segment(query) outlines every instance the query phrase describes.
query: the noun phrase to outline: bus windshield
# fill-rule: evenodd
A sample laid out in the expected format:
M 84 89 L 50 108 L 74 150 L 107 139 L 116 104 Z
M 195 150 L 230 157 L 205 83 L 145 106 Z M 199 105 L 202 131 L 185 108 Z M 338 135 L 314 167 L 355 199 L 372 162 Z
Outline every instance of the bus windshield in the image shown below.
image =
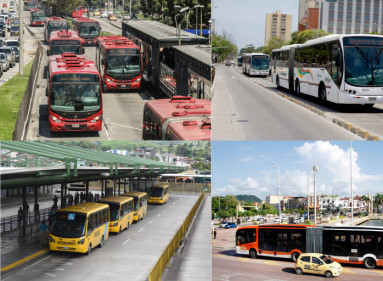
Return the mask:
M 84 38 L 94 38 L 98 36 L 99 36 L 99 31 L 98 24 L 96 23 L 91 23 L 93 24 L 86 23 L 88 24 L 81 24 L 80 26 L 80 30 L 79 35 Z
M 344 38 L 345 68 L 345 78 L 347 83 L 357 86 L 383 86 L 383 39 L 379 38 L 360 37 L 351 38 Z
M 32 17 L 32 21 L 44 21 L 45 20 L 45 16 L 43 15 L 33 15 Z
M 110 221 L 115 221 L 119 219 L 119 216 L 120 204 L 116 203 L 108 203 L 110 208 Z
M 48 23 L 48 30 L 49 34 L 53 31 L 66 30 L 68 29 L 68 25 L 66 21 L 57 21 L 53 22 L 53 21 Z
M 124 79 L 124 77 L 134 75 L 138 75 L 141 73 L 141 69 L 140 56 L 136 55 L 108 55 L 107 58 L 106 70 L 106 74 L 116 79 Z
M 65 52 L 69 52 L 77 54 L 81 54 L 81 46 L 69 45 L 52 45 L 50 49 L 50 55 L 60 55 Z
M 269 67 L 269 58 L 266 56 L 254 56 L 253 54 L 252 59 L 252 69 L 263 70 L 267 70 Z
M 163 190 L 165 189 L 152 187 L 150 190 L 150 196 L 155 197 L 162 197 L 163 195 Z
M 101 96 L 99 75 L 94 74 L 56 74 L 52 76 L 51 105 L 52 110 L 79 111 L 86 111 L 97 110 L 101 108 Z
M 86 225 L 86 215 L 81 213 L 61 212 L 59 211 L 55 213 L 52 224 L 51 234 L 59 237 L 68 238 L 77 238 L 85 235 Z

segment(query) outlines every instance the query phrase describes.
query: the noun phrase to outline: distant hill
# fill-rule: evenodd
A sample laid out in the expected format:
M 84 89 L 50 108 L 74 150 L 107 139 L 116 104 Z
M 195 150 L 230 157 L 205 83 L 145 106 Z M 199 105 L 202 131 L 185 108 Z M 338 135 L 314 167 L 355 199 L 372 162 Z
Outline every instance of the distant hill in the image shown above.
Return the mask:
M 262 200 L 256 196 L 254 195 L 236 195 L 237 200 L 241 201 L 250 202 L 262 202 Z

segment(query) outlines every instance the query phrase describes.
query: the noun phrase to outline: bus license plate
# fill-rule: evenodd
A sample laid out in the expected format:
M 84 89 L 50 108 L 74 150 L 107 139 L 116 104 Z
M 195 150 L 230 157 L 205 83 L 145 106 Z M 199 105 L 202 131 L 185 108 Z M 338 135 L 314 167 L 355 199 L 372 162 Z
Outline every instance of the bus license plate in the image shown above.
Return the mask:
M 121 88 L 126 88 L 126 85 L 120 85 Z
M 70 248 L 68 247 L 63 247 L 64 250 L 68 250 Z
M 369 97 L 369 101 L 376 101 L 376 97 Z
M 72 124 L 72 128 L 79 128 L 81 126 L 78 124 Z

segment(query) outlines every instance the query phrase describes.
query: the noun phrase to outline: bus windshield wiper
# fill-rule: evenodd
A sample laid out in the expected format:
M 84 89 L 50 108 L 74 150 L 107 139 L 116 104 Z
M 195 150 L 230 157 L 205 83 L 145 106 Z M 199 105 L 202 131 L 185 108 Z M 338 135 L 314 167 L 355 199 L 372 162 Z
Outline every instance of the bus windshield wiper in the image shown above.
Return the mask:
M 368 65 L 368 61 L 369 61 L 368 57 L 360 47 L 361 46 L 355 45 L 355 47 L 357 50 L 366 61 L 367 63 L 367 67 Z

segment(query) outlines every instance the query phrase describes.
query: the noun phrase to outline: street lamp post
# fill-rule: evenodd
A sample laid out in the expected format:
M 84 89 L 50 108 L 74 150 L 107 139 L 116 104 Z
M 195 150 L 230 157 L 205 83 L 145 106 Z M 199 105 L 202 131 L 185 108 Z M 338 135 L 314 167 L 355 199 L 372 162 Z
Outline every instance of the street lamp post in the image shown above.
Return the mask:
M 308 171 L 309 173 L 309 168 L 306 169 L 307 179 L 307 217 L 308 215 L 307 219 L 308 221 L 310 220 L 309 213 L 309 175 Z
M 313 167 L 314 177 L 314 225 L 316 225 L 316 172 L 318 171 L 318 167 L 315 163 Z
M 280 198 L 281 200 L 280 195 L 280 165 L 274 162 L 270 162 L 270 163 L 278 166 L 278 193 L 279 209 L 279 221 L 281 224 L 281 205 L 280 200 L 281 202 Z
M 175 15 L 176 27 L 177 30 L 178 28 L 178 44 L 180 47 L 181 43 L 181 27 L 180 29 L 181 23 L 179 24 L 178 25 L 177 18 L 180 14 L 189 10 L 189 7 L 185 7 L 181 9 L 178 14 Z
M 352 141 L 350 141 L 350 176 L 351 192 L 351 225 L 353 225 L 353 215 L 354 205 L 353 190 L 353 186 L 352 169 Z
M 196 26 L 195 31 L 197 36 L 198 34 L 198 9 L 201 8 L 201 16 L 200 14 L 201 22 L 201 34 L 200 34 L 202 37 L 202 9 L 205 7 L 202 5 L 196 5 L 192 8 L 196 8 Z

